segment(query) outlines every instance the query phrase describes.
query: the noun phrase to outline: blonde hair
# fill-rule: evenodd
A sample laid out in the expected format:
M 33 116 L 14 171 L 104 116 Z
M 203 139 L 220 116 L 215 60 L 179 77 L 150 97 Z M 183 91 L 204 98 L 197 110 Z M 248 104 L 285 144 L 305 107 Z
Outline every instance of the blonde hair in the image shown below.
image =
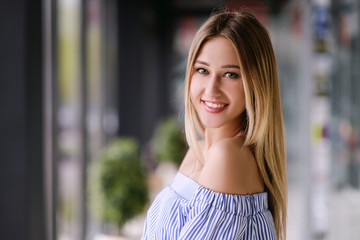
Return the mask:
M 199 137 L 204 136 L 204 128 L 197 114 L 189 92 L 194 63 L 202 47 L 207 40 L 216 37 L 223 37 L 231 41 L 238 54 L 245 93 L 246 109 L 243 114 L 243 119 L 240 123 L 245 134 L 245 145 L 252 150 L 269 196 L 269 208 L 273 217 L 278 239 L 285 239 L 286 231 L 287 190 L 286 167 L 286 157 L 285 152 L 283 123 L 279 84 L 274 53 L 268 32 L 259 22 L 254 15 L 245 10 L 237 12 L 230 12 L 224 11 L 211 16 L 202 26 L 196 34 L 189 51 L 185 83 L 185 131 L 188 144 L 197 156 L 201 164 L 203 164 L 201 149 L 198 143 Z

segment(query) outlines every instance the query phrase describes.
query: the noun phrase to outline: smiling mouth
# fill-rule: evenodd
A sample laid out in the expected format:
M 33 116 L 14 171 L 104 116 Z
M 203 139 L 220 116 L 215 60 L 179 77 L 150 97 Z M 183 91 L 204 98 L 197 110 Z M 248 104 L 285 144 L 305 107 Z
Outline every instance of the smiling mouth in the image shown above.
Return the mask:
M 229 104 L 219 104 L 206 101 L 203 100 L 204 103 L 209 107 L 215 109 L 223 108 L 227 106 Z

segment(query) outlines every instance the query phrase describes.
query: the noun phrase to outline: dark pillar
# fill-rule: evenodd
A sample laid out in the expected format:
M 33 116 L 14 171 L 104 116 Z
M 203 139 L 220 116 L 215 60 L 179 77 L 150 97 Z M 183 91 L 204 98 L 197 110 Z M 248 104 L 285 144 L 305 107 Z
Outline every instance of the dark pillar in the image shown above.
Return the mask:
M 140 137 L 140 114 L 141 108 L 140 101 L 141 95 L 140 95 L 142 72 L 142 63 L 141 40 L 142 38 L 140 14 L 141 10 L 135 3 L 135 1 L 118 1 L 118 7 L 119 11 L 118 14 L 119 18 L 118 25 L 119 28 L 118 33 L 119 45 L 118 49 L 119 65 L 118 74 L 119 80 L 118 82 L 119 90 L 118 94 L 119 98 L 119 135 L 124 136 Z
M 15 239 L 19 240 L 28 239 L 40 240 L 45 239 L 44 214 L 43 188 L 42 107 L 42 22 L 41 0 L 11 0 L 3 1 L 0 10 L 0 29 L 1 33 L 0 44 L 0 175 L 0 239 L 6 240 Z
M 118 50 L 119 64 L 118 72 L 119 100 L 119 136 L 134 136 L 142 143 L 147 142 L 152 136 L 153 132 L 158 120 L 168 114 L 170 110 L 169 105 L 174 98 L 169 97 L 170 83 L 169 75 L 170 65 L 169 59 L 170 39 L 172 31 L 172 18 L 171 13 L 172 9 L 167 1 L 119 1 L 118 4 L 118 32 L 119 46 Z

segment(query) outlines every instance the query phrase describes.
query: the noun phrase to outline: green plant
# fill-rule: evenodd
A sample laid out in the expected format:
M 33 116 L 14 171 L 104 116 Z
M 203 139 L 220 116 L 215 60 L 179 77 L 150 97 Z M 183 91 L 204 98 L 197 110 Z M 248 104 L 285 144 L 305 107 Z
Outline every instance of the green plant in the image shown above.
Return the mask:
M 90 196 L 95 213 L 105 223 L 109 223 L 117 226 L 120 231 L 126 221 L 143 211 L 148 199 L 148 188 L 146 182 L 145 172 L 141 164 L 138 144 L 134 139 L 128 138 L 116 138 L 107 145 L 102 152 L 98 161 L 96 161 L 92 167 L 90 185 Z
M 187 149 L 184 137 L 183 130 L 182 126 L 177 122 L 175 118 L 169 117 L 159 122 L 155 130 L 153 141 L 153 147 L 156 159 L 156 160 L 160 162 L 169 161 L 179 165 L 186 153 L 186 149 Z

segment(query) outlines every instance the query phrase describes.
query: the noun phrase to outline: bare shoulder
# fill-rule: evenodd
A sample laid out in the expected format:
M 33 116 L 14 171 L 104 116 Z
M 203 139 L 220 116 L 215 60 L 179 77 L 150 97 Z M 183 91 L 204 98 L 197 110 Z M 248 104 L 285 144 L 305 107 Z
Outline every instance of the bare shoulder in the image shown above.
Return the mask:
M 252 194 L 264 191 L 263 182 L 261 177 L 254 157 L 250 149 L 244 146 L 242 141 L 238 139 L 226 139 L 217 143 L 212 146 L 204 157 L 205 163 L 198 180 L 199 184 L 211 190 L 218 192 L 230 194 Z

